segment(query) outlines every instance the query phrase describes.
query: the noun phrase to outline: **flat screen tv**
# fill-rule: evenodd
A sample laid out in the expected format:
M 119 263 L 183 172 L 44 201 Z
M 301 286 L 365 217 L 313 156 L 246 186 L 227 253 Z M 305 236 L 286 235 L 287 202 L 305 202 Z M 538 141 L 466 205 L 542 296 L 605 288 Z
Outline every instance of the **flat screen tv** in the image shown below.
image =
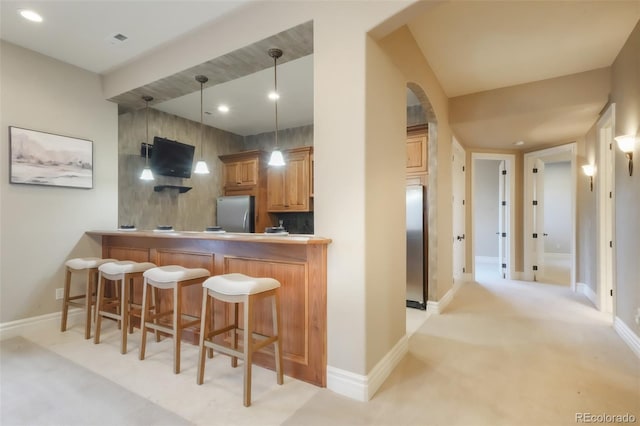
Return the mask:
M 191 177 L 192 168 L 195 146 L 185 144 L 168 139 L 156 136 L 151 151 L 150 162 L 150 166 L 154 174 L 187 178 Z

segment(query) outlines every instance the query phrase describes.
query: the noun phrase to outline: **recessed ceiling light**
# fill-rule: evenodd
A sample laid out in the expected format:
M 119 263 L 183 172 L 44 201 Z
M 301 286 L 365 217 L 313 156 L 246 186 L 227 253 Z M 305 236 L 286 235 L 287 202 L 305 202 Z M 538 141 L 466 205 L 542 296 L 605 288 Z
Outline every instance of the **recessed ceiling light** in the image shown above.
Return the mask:
M 523 145 L 526 143 L 523 141 L 518 141 L 514 143 L 514 145 L 519 146 Z
M 42 16 L 37 13 L 37 12 L 30 10 L 25 9 L 21 9 L 17 11 L 22 17 L 30 21 L 35 22 L 42 22 L 43 20 Z
M 219 105 L 218 107 L 218 111 L 222 113 L 226 113 L 229 112 L 229 107 L 225 105 Z
M 279 99 L 279 94 L 275 92 L 271 92 L 268 94 L 268 98 L 272 100 L 276 100 Z

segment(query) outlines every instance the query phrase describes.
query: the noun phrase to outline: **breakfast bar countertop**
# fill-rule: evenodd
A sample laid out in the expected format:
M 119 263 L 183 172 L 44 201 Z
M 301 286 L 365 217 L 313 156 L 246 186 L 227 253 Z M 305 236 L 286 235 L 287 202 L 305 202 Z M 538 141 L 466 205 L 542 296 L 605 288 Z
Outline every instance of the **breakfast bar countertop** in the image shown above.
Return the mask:
M 326 350 L 327 254 L 331 239 L 305 234 L 284 234 L 180 231 L 169 229 L 157 230 L 119 229 L 86 231 L 87 235 L 102 246 L 102 257 L 139 262 L 151 262 L 158 266 L 179 265 L 189 268 L 205 268 L 213 275 L 236 273 L 257 277 L 268 277 L 278 280 L 281 303 L 280 307 L 284 374 L 322 387 L 326 386 L 327 354 Z M 202 308 L 202 289 L 194 286 L 182 296 L 183 313 L 198 317 Z M 271 332 L 271 304 L 256 303 L 255 332 L 267 335 Z M 272 357 L 266 349 L 253 354 L 256 364 L 272 369 L 276 368 Z M 228 306 L 219 302 L 215 310 L 216 322 L 221 324 L 231 318 L 233 313 Z M 199 343 L 199 329 L 184 330 L 183 339 L 195 344 Z M 173 300 L 171 294 L 160 294 L 158 304 L 169 309 Z M 137 303 L 142 300 L 142 285 L 134 286 L 133 298 Z
M 188 239 L 197 239 L 248 242 L 261 243 L 292 244 L 330 244 L 333 240 L 315 235 L 303 234 L 289 234 L 283 235 L 263 233 L 242 233 L 220 232 L 177 231 L 177 230 L 166 231 L 150 230 L 117 230 L 97 230 L 87 231 L 87 235 L 104 236 L 129 236 L 142 237 Z

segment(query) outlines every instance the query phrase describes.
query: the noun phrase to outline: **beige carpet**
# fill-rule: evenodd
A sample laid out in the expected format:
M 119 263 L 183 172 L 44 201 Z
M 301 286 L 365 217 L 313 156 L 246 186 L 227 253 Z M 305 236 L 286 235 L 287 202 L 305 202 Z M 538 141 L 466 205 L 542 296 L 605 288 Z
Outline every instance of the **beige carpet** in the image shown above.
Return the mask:
M 572 293 L 568 288 L 544 284 L 497 280 L 492 283 L 464 285 L 443 315 L 432 315 L 410 339 L 410 353 L 369 403 L 358 403 L 327 392 L 314 397 L 284 424 L 293 425 L 576 425 L 576 413 L 606 414 L 613 415 L 631 413 L 640 424 L 640 362 L 616 334 L 609 323 L 581 296 Z
M 358 402 L 287 377 L 283 386 L 276 386 L 274 373 L 258 367 L 254 369 L 253 405 L 247 409 L 242 406 L 241 368 L 231 369 L 226 357 L 215 357 L 208 365 L 203 386 L 195 385 L 196 347 L 183 345 L 183 372 L 177 376 L 171 373 L 171 340 L 149 344 L 146 361 L 137 360 L 139 332 L 132 335 L 127 355 L 119 354 L 119 334 L 115 326 L 103 332 L 103 343 L 97 345 L 82 339 L 82 324 L 76 324 L 65 334 L 49 328 L 25 334 L 23 342 L 38 342 L 35 349 L 55 353 L 54 363 L 33 362 L 30 354 L 34 344 L 24 346 L 29 350 L 5 350 L 8 341 L 2 341 L 1 401 L 2 425 L 75 425 L 108 424 L 109 417 L 100 415 L 95 422 L 87 421 L 85 416 L 69 416 L 72 409 L 102 413 L 111 410 L 111 424 L 150 425 L 190 423 L 196 425 L 466 425 L 576 425 L 576 413 L 617 415 L 632 414 L 640 424 L 640 362 L 614 331 L 609 322 L 591 306 L 583 296 L 572 293 L 567 286 L 483 279 L 482 284 L 470 283 L 463 285 L 443 315 L 432 315 L 410 336 L 410 351 L 370 402 Z M 80 372 L 83 382 L 71 381 Z M 132 413 L 130 401 L 139 409 Z

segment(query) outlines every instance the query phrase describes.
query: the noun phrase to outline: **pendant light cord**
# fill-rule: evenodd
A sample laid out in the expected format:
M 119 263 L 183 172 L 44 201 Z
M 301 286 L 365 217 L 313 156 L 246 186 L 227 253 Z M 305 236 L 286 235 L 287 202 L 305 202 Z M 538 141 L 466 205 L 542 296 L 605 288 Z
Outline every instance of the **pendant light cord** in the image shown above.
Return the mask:
M 149 96 L 143 96 L 142 98 L 145 102 L 145 113 L 146 127 L 145 150 L 145 167 L 149 168 L 148 167 L 148 162 L 149 140 L 149 118 L 148 116 L 149 102 L 153 100 L 153 97 Z
M 203 88 L 204 82 L 200 81 L 201 89 L 200 91 L 201 93 L 200 99 L 201 103 L 201 112 L 200 131 L 200 135 L 201 155 L 201 159 L 204 159 L 204 155 L 203 136 Z
M 279 97 L 277 85 L 277 56 L 274 55 L 274 89 L 276 94 L 275 105 L 275 145 L 276 151 L 278 148 L 278 97 Z

